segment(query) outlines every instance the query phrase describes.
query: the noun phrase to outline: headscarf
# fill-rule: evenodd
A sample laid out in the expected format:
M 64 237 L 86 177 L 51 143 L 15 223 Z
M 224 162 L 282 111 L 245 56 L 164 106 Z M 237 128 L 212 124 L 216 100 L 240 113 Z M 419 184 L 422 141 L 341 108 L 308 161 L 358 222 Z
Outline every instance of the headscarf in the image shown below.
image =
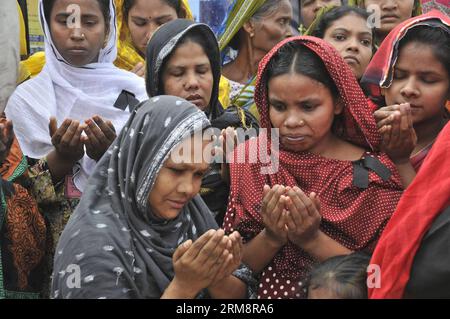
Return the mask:
M 223 109 L 218 99 L 219 85 L 221 71 L 220 54 L 217 45 L 217 40 L 212 30 L 206 24 L 198 23 L 185 19 L 177 19 L 161 26 L 154 34 L 150 40 L 147 47 L 147 62 L 146 85 L 148 96 L 151 97 L 164 94 L 164 90 L 162 80 L 162 69 L 171 54 L 176 48 L 180 40 L 182 40 L 185 34 L 192 30 L 201 35 L 205 38 L 206 42 L 211 43 L 210 48 L 203 48 L 209 59 L 214 80 L 211 99 L 209 107 L 206 112 L 210 121 L 213 121 L 223 113 Z
M 421 0 L 414 0 L 414 4 L 412 13 L 412 17 L 418 16 L 422 14 L 422 5 Z M 365 8 L 365 5 L 364 0 L 348 0 L 348 5 L 357 6 L 363 8 Z
M 118 43 L 118 54 L 117 58 L 114 62 L 115 65 L 120 68 L 129 71 L 133 69 L 139 62 L 144 63 L 144 59 L 139 53 L 133 45 L 129 29 L 128 28 L 127 23 L 123 14 L 123 6 L 124 0 L 114 0 L 115 5 L 117 9 L 116 15 L 117 15 Z M 186 11 L 186 19 L 193 20 L 193 16 L 188 3 L 187 0 L 180 0 L 182 8 Z
M 168 96 L 160 96 L 143 103 L 132 115 L 119 136 L 99 163 L 76 210 L 70 219 L 59 241 L 55 258 L 52 293 L 52 298 L 159 298 L 174 277 L 172 257 L 175 250 L 180 244 L 189 239 L 195 240 L 208 230 L 217 228 L 214 218 L 200 197 L 196 196 L 186 205 L 175 219 L 167 220 L 156 217 L 151 211 L 147 200 L 163 165 L 173 149 L 192 134 L 201 132 L 210 125 L 204 113 L 188 102 L 179 98 Z M 81 289 L 68 288 L 66 268 L 75 264 L 81 271 Z
M 0 51 L 0 114 L 3 112 L 6 106 L 8 99 L 14 90 L 16 86 L 18 71 L 18 64 L 20 60 L 19 51 L 20 46 L 19 43 L 19 26 L 17 4 L 12 1 L 8 1 L 1 6 L 0 16 L 0 43 L 2 43 L 2 47 L 7 48 Z
M 450 18 L 436 9 L 426 14 L 416 17 L 407 20 L 395 27 L 389 34 L 383 42 L 369 64 L 361 80 L 362 85 L 370 92 L 370 98 L 381 107 L 384 99 L 381 93 L 381 88 L 389 88 L 392 83 L 395 65 L 398 59 L 400 42 L 405 36 L 410 29 L 419 26 L 423 26 L 438 27 L 450 33 Z
M 447 0 L 421 0 L 423 11 L 425 14 L 434 9 L 436 9 L 442 12 L 448 16 L 450 16 L 450 2 Z
M 38 159 L 43 157 L 53 149 L 48 127 L 50 117 L 55 116 L 60 125 L 65 118 L 83 121 L 96 114 L 112 121 L 118 133 L 129 117 L 129 112 L 114 106 L 119 96 L 124 90 L 134 95 L 139 100 L 146 100 L 145 84 L 142 78 L 129 72 L 118 69 L 112 63 L 117 56 L 114 6 L 112 0 L 110 2 L 110 15 L 108 41 L 105 47 L 99 51 L 98 62 L 81 67 L 74 67 L 67 62 L 57 50 L 52 40 L 50 31 L 44 13 L 43 1 L 41 0 L 39 6 L 41 24 L 45 34 L 46 63 L 44 69 L 37 77 L 25 82 L 16 89 L 7 106 L 6 113 L 7 117 L 13 121 L 15 133 L 24 154 L 29 157 Z M 81 169 L 74 177 L 74 182 L 78 189 L 83 190 L 85 182 L 95 166 L 95 162 L 86 155 L 80 162 Z
M 375 152 L 381 142 L 373 116 L 367 107 L 366 99 L 351 70 L 336 50 L 323 40 L 307 36 L 286 39 L 276 46 L 260 63 L 255 98 L 261 117 L 261 127 L 268 129 L 266 139 L 263 133 L 256 139 L 250 140 L 234 152 L 234 164 L 230 164 L 231 185 L 229 205 L 223 226 L 227 231 L 238 230 L 245 240 L 250 240 L 265 228 L 260 214 L 263 186 L 267 184 L 272 187 L 277 184 L 291 187 L 298 186 L 307 194 L 314 192 L 320 197 L 322 219 L 321 230 L 333 239 L 351 250 L 372 250 L 380 234 L 395 208 L 396 204 L 400 197 L 402 189 L 399 176 L 394 165 L 386 155 Z M 281 148 L 271 154 L 279 159 L 278 171 L 264 176 L 262 170 L 266 165 L 259 161 L 255 164 L 241 164 L 243 158 L 253 158 L 250 152 L 254 153 L 271 149 L 271 140 L 267 85 L 265 74 L 268 64 L 281 48 L 291 42 L 297 42 L 311 50 L 321 59 L 337 87 L 344 106 L 341 137 L 347 141 L 361 146 L 370 151 L 357 161 L 342 161 L 326 158 L 307 152 L 296 153 Z M 294 298 L 305 297 L 305 293 L 302 289 L 311 266 L 314 262 L 313 258 L 289 242 L 278 253 L 262 273 L 259 295 L 262 298 L 275 295 L 285 298 Z M 359 167 L 365 167 L 365 184 L 359 184 Z M 377 161 L 378 168 L 368 168 L 367 161 Z M 384 173 L 379 170 L 382 166 Z
M 432 224 L 443 211 L 450 206 L 450 167 L 447 162 L 450 155 L 450 123 L 442 131 L 416 177 L 403 195 L 393 216 L 387 225 L 374 252 L 371 263 L 380 266 L 381 286 L 369 289 L 369 298 L 377 299 L 382 298 L 402 298 L 407 284 L 410 278 L 411 268 L 415 257 L 424 236 Z

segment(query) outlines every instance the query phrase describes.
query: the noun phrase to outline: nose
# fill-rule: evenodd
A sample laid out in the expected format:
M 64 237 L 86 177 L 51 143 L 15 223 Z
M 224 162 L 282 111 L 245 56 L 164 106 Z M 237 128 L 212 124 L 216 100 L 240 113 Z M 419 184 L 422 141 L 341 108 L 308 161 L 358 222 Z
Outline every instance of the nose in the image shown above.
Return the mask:
M 191 72 L 187 72 L 185 82 L 185 89 L 188 91 L 194 91 L 198 89 L 199 89 L 199 81 L 197 76 L 194 71 L 189 71 Z
M 397 0 L 384 0 L 381 5 L 381 9 L 386 10 L 394 10 L 396 9 L 398 5 L 397 4 Z
M 183 178 L 178 185 L 177 189 L 178 193 L 182 194 L 189 198 L 192 197 L 194 190 L 195 190 L 194 181 L 192 177 L 193 176 L 184 176 Z
M 146 32 L 145 36 L 146 42 L 147 43 L 148 43 L 150 39 L 158 27 L 153 23 L 149 23 Z
M 291 129 L 295 129 L 297 128 L 305 125 L 305 122 L 301 115 L 299 113 L 301 112 L 293 111 L 289 111 L 291 112 L 287 112 L 287 115 L 284 122 L 284 126 L 287 128 Z
M 73 28 L 71 33 L 70 36 L 71 40 L 76 41 L 81 41 L 85 39 L 85 37 L 83 33 L 81 28 Z
M 416 80 L 412 77 L 410 77 L 400 91 L 400 94 L 408 101 L 409 101 L 414 98 L 417 98 L 420 94 L 420 92 L 416 84 Z
M 359 40 L 357 38 L 353 37 L 351 38 L 350 38 L 347 44 L 346 50 L 351 52 L 355 52 L 355 53 L 359 52 Z

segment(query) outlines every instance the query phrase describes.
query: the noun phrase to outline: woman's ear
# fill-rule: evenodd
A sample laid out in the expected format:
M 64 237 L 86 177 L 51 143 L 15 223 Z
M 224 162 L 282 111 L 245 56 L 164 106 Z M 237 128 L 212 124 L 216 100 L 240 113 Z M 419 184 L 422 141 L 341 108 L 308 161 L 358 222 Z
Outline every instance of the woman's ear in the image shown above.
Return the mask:
M 178 18 L 185 19 L 187 18 L 187 12 L 185 7 L 183 6 L 181 6 L 179 11 L 178 14 Z
M 251 21 L 251 18 L 250 20 L 244 23 L 243 27 L 244 31 L 248 34 L 250 38 L 253 38 L 255 34 L 255 26 L 254 22 Z
M 381 89 L 380 87 L 380 92 L 383 97 L 386 96 L 387 90 L 387 89 L 382 87 Z
M 344 107 L 344 103 L 341 98 L 342 97 L 338 97 L 335 102 L 335 107 L 334 114 L 337 115 L 341 114 L 343 111 Z

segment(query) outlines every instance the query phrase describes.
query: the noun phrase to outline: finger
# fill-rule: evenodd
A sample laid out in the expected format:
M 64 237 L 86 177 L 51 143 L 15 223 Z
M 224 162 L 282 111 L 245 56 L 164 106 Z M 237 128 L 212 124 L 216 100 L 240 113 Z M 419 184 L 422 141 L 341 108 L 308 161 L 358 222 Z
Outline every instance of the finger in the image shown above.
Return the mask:
M 301 226 L 301 225 L 303 221 L 301 210 L 305 210 L 305 209 L 303 204 L 296 193 L 293 197 L 291 193 L 291 196 L 289 197 L 288 212 L 289 210 L 288 219 L 291 219 L 294 224 L 294 226 Z M 294 229 L 291 224 L 291 226 L 287 225 L 290 227 L 288 228 Z M 295 204 L 294 201 L 294 196 L 295 198 Z
M 101 117 L 96 115 L 96 116 L 93 117 L 93 119 L 97 125 L 100 130 L 107 139 L 109 141 L 113 141 L 116 137 L 114 126 L 112 130 L 111 128 L 112 124 L 109 120 L 108 122 L 111 124 L 109 126 Z
M 205 233 L 200 237 L 196 240 L 195 240 L 190 248 L 186 253 L 188 255 L 186 255 L 189 260 L 193 260 L 196 258 L 200 251 L 209 240 L 215 235 L 216 231 L 217 230 L 211 229 Z
M 266 195 L 263 197 L 262 206 L 262 214 L 265 215 L 269 213 L 270 212 L 269 209 L 273 209 L 273 198 L 275 195 L 278 185 L 275 185 L 272 189 L 267 185 L 265 185 L 263 191 L 264 193 L 264 189 L 267 187 L 265 186 L 269 187 L 269 188 Z M 271 204 L 270 208 L 269 205 L 269 204 Z
M 379 129 L 384 126 L 390 124 L 394 121 L 394 117 L 393 114 L 390 114 L 389 116 L 380 120 L 377 120 L 377 126 Z
M 187 240 L 179 246 L 178 247 L 175 251 L 172 258 L 173 262 L 174 263 L 178 261 L 188 250 L 191 246 L 192 244 L 192 240 Z
M 85 121 L 86 126 L 84 130 L 93 148 L 99 148 L 101 147 L 101 143 L 92 129 L 92 126 L 96 126 L 95 125 L 90 119 Z
M 321 204 L 320 199 L 316 193 L 312 192 L 310 195 L 310 197 L 313 201 L 314 204 L 316 208 L 316 210 L 320 215 L 321 211 Z
M 79 122 L 75 120 L 74 122 L 73 120 L 62 137 L 60 142 L 61 146 L 66 147 L 68 147 L 69 146 L 71 141 L 77 130 L 79 125 Z
M 81 136 L 82 138 L 82 133 L 85 127 L 84 124 L 80 124 L 77 129 L 70 142 L 69 146 L 72 147 L 76 147 L 80 145 L 81 142 L 82 144 Z
M 303 205 L 303 209 L 300 211 L 302 219 L 302 223 L 304 221 L 310 216 L 312 208 L 312 203 L 308 196 L 299 188 L 297 186 L 296 191 L 296 192 Z
M 57 122 L 56 117 L 50 117 L 49 127 L 50 137 L 53 137 L 56 132 L 58 128 L 57 126 Z
M 109 144 L 109 142 L 104 133 L 100 128 L 100 127 L 96 125 L 96 122 L 92 119 L 90 119 L 86 121 L 90 131 L 95 135 L 96 139 L 96 140 L 93 140 L 93 142 L 94 146 L 97 139 L 98 142 L 100 144 L 97 146 L 101 147 Z
M 289 232 L 294 232 L 297 226 L 297 225 L 293 218 L 292 213 L 285 210 L 283 213 L 285 217 L 287 227 Z
M 215 234 L 204 246 L 201 250 L 196 259 L 200 265 L 206 264 L 211 266 L 215 264 L 217 260 L 221 256 L 223 252 L 227 247 L 228 242 L 228 238 L 222 229 L 218 229 Z
M 59 128 L 57 128 L 57 129 L 52 136 L 52 144 L 56 146 L 56 145 L 60 144 L 63 137 L 66 133 L 72 123 L 72 120 L 70 119 L 65 119 Z M 56 124 L 56 120 L 55 118 L 55 122 Z

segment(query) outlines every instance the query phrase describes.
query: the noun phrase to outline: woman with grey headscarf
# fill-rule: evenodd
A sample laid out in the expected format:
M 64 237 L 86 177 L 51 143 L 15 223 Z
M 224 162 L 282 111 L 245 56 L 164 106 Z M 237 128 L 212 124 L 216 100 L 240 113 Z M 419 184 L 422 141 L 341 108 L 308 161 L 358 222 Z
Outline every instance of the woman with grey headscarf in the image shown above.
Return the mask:
M 194 152 L 200 150 L 188 145 L 198 145 L 198 138 L 210 125 L 205 113 L 189 102 L 175 97 L 161 96 L 155 97 L 141 105 L 132 115 L 119 136 L 99 163 L 76 210 L 70 219 L 61 237 L 55 254 L 52 293 L 52 298 L 193 298 L 197 297 L 228 298 L 243 298 L 253 296 L 255 282 L 249 269 L 241 263 L 242 245 L 240 235 L 236 232 L 227 237 L 217 226 L 211 213 L 198 194 L 203 176 L 209 168 L 207 156 L 193 162 Z M 201 139 L 200 154 L 208 154 L 206 142 Z M 181 153 L 183 160 L 178 162 L 175 155 Z

